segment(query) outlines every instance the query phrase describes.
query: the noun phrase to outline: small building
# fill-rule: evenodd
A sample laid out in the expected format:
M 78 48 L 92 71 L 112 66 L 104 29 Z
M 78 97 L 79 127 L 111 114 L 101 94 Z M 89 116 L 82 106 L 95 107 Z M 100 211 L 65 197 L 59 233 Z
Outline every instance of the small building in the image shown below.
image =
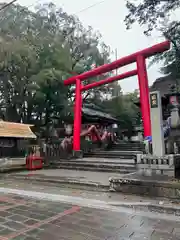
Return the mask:
M 175 79 L 173 76 L 169 75 L 165 76 L 163 76 L 156 79 L 150 88 L 150 92 L 154 91 L 158 91 L 160 92 L 162 97 L 166 96 L 169 92 L 171 88 L 172 85 L 177 85 L 177 84 L 179 81 L 179 79 Z
M 170 114 L 168 106 L 169 104 L 169 98 L 168 96 L 171 91 L 171 87 L 174 85 L 177 85 L 177 82 L 180 80 L 174 78 L 170 75 L 166 76 L 164 76 L 159 78 L 155 80 L 151 87 L 149 89 L 150 92 L 157 91 L 159 91 L 161 95 L 162 110 L 163 120 L 166 120 L 169 116 Z M 135 103 L 138 107 L 141 107 L 140 99 L 139 101 Z
M 23 159 L 23 164 L 25 164 L 25 158 L 27 154 L 28 150 L 28 146 L 30 143 L 31 139 L 36 139 L 36 135 L 33 133 L 31 129 L 32 125 L 17 123 L 12 122 L 0 121 L 0 170 L 4 165 L 8 165 L 11 159 L 11 165 L 13 161 L 13 159 L 18 160 Z

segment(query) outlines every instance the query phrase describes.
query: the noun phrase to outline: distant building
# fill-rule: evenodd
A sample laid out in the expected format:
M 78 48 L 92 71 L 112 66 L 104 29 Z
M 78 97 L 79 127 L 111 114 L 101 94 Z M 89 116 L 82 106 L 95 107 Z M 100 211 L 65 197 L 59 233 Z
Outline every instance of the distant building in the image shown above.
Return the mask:
M 166 76 L 164 76 L 157 79 L 156 79 L 150 88 L 150 92 L 154 91 L 158 91 L 160 92 L 162 97 L 164 97 L 167 93 L 168 95 L 171 85 L 172 85 L 177 83 L 177 79 L 174 78 L 170 75 Z
M 161 95 L 162 108 L 163 114 L 163 119 L 166 120 L 169 115 L 169 111 L 167 105 L 168 107 L 169 101 L 169 100 L 166 96 L 170 91 L 171 86 L 177 84 L 177 79 L 174 78 L 170 75 L 166 76 L 164 76 L 159 78 L 155 80 L 151 87 L 149 87 L 149 91 L 151 92 L 155 91 L 159 91 Z M 140 107 L 141 105 L 140 100 L 137 102 L 135 102 L 136 105 Z

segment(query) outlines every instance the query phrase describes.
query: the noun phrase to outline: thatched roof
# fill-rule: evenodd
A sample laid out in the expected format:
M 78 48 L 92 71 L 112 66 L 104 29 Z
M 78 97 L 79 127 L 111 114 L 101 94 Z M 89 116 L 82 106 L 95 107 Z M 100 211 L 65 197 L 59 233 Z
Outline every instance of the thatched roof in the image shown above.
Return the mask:
M 35 139 L 36 137 L 36 135 L 31 131 L 30 127 L 32 127 L 32 125 L 17 123 L 12 122 L 0 121 L 0 137 L 20 138 L 29 139 Z

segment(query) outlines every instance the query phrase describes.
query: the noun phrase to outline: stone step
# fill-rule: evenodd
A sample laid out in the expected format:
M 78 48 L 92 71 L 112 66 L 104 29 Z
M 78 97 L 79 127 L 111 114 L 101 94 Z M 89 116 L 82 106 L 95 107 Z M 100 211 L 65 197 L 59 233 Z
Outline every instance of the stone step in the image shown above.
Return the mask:
M 117 146 L 113 145 L 112 148 L 113 149 L 121 150 L 122 149 L 129 149 L 131 152 L 134 148 L 134 150 L 140 150 L 138 149 L 143 150 L 144 148 L 145 147 L 135 146 L 125 146 L 127 145 L 121 146 Z
M 131 158 L 129 157 L 132 157 L 133 158 L 132 159 L 136 159 L 136 158 L 134 155 L 133 157 L 132 156 L 124 156 L 112 155 L 108 155 L 94 154 L 89 153 L 88 155 L 88 153 L 83 156 L 90 158 L 92 157 L 92 158 L 96 157 L 97 158 L 105 158 L 110 159 L 108 158 L 113 158 L 117 160 L 124 159 L 125 160 Z
M 125 156 L 111 155 L 106 154 L 108 155 L 99 154 L 91 153 L 88 153 L 84 154 L 85 157 L 92 158 L 90 157 L 95 158 L 93 157 L 100 158 L 108 158 L 106 159 L 113 158 L 119 160 L 120 159 L 124 159 L 125 160 L 130 158 L 130 156 Z M 135 160 L 135 157 L 134 158 Z
M 125 145 L 138 146 L 142 146 L 145 144 L 142 142 L 118 142 L 113 145 Z
M 84 154 L 84 157 L 90 157 L 105 158 L 109 158 L 126 159 L 136 159 L 136 155 L 138 154 L 142 154 L 144 152 L 140 151 L 114 151 L 110 150 L 112 151 L 99 151 L 87 153 Z
M 144 144 L 145 143 L 133 142 L 134 143 L 128 142 L 119 142 L 114 144 L 115 145 L 123 145 L 136 146 L 143 146 Z
M 119 145 L 119 144 L 115 145 L 114 145 L 110 148 L 113 150 L 119 150 L 126 151 L 124 150 L 128 151 L 126 150 L 131 151 L 144 151 L 145 149 L 145 147 L 143 146 L 135 146 L 134 144 L 134 146 L 123 144 Z
M 61 169 L 76 170 L 88 171 L 97 172 L 111 172 L 123 174 L 131 173 L 136 171 L 136 169 L 134 168 L 126 168 L 128 169 L 122 168 L 116 168 L 108 167 L 110 168 L 94 167 L 85 166 L 71 165 L 63 165 L 59 164 L 58 167 L 56 164 L 55 168 L 57 169 Z M 52 167 L 54 167 L 53 164 Z
M 120 142 L 114 143 L 118 145 L 119 143 L 119 145 L 122 144 L 123 146 L 123 144 L 136 145 L 143 145 L 145 143 L 141 142 L 135 142 L 123 141 L 125 142 Z
M 58 162 L 61 163 L 70 163 L 68 164 L 75 163 L 83 163 L 88 164 L 86 163 L 92 164 L 90 163 L 97 164 L 113 164 L 120 165 L 124 164 L 127 165 L 136 163 L 134 159 L 117 159 L 111 158 L 113 159 L 107 158 L 96 158 L 90 157 L 92 158 L 75 159 L 67 160 L 62 160 Z
M 59 168 L 63 169 L 76 170 L 93 171 L 98 172 L 111 172 L 124 173 L 122 174 L 134 172 L 136 171 L 136 168 L 135 159 L 131 158 L 124 159 L 118 158 L 120 159 L 108 158 L 94 158 L 93 157 L 89 158 L 76 159 L 68 160 L 61 160 L 57 162 L 51 162 L 51 167 Z
M 123 155 L 121 154 L 128 155 L 135 155 L 143 152 L 141 151 L 121 151 L 117 150 L 105 151 L 101 150 L 95 153 L 100 153 L 104 154 L 108 153 L 113 154 L 118 154 Z
M 128 152 L 132 151 L 136 151 L 145 152 L 145 149 L 135 148 L 117 148 L 119 149 L 115 148 L 112 148 L 111 151 L 130 151 Z
M 105 163 L 99 162 L 95 163 L 89 162 L 72 162 L 64 161 L 59 163 L 62 166 L 80 166 L 84 167 L 101 168 L 111 168 L 120 169 L 135 168 L 135 164 L 131 163 L 132 164 L 118 163 L 120 164 L 116 163 Z

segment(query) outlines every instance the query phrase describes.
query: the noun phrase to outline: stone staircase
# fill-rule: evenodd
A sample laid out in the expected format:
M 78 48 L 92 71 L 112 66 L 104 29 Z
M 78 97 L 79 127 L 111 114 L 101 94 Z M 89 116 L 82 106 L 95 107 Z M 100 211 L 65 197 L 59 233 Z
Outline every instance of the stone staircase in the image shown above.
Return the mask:
M 129 143 L 118 143 L 115 145 L 109 150 L 105 150 L 97 149 L 93 152 L 85 153 L 83 158 L 81 159 L 62 160 L 58 163 L 53 163 L 52 167 L 63 169 L 76 170 L 90 171 L 99 172 L 111 172 L 123 174 L 131 173 L 136 171 L 137 170 L 136 166 L 137 160 L 137 154 L 142 154 L 144 149 L 141 143 L 131 143 L 127 142 Z
M 109 172 L 120 173 L 122 174 L 134 172 L 136 171 L 135 160 L 131 158 L 132 159 L 121 159 L 105 158 L 100 158 L 86 157 L 82 159 L 66 160 L 61 160 L 60 164 L 59 164 L 55 167 L 60 169 L 77 170 L 90 171 L 97 172 Z
M 143 152 L 141 151 L 126 151 L 114 150 L 110 150 L 106 151 L 101 150 L 97 150 L 92 152 L 86 153 L 85 152 L 84 157 L 87 157 L 92 158 L 90 157 L 97 158 L 108 158 L 106 159 L 112 158 L 117 161 L 119 161 L 119 159 L 132 159 L 136 160 L 136 156 L 137 154 L 141 154 Z
M 112 146 L 111 150 L 127 151 L 139 151 L 144 152 L 145 150 L 145 145 L 143 143 L 139 142 L 129 142 L 121 141 L 117 143 Z

